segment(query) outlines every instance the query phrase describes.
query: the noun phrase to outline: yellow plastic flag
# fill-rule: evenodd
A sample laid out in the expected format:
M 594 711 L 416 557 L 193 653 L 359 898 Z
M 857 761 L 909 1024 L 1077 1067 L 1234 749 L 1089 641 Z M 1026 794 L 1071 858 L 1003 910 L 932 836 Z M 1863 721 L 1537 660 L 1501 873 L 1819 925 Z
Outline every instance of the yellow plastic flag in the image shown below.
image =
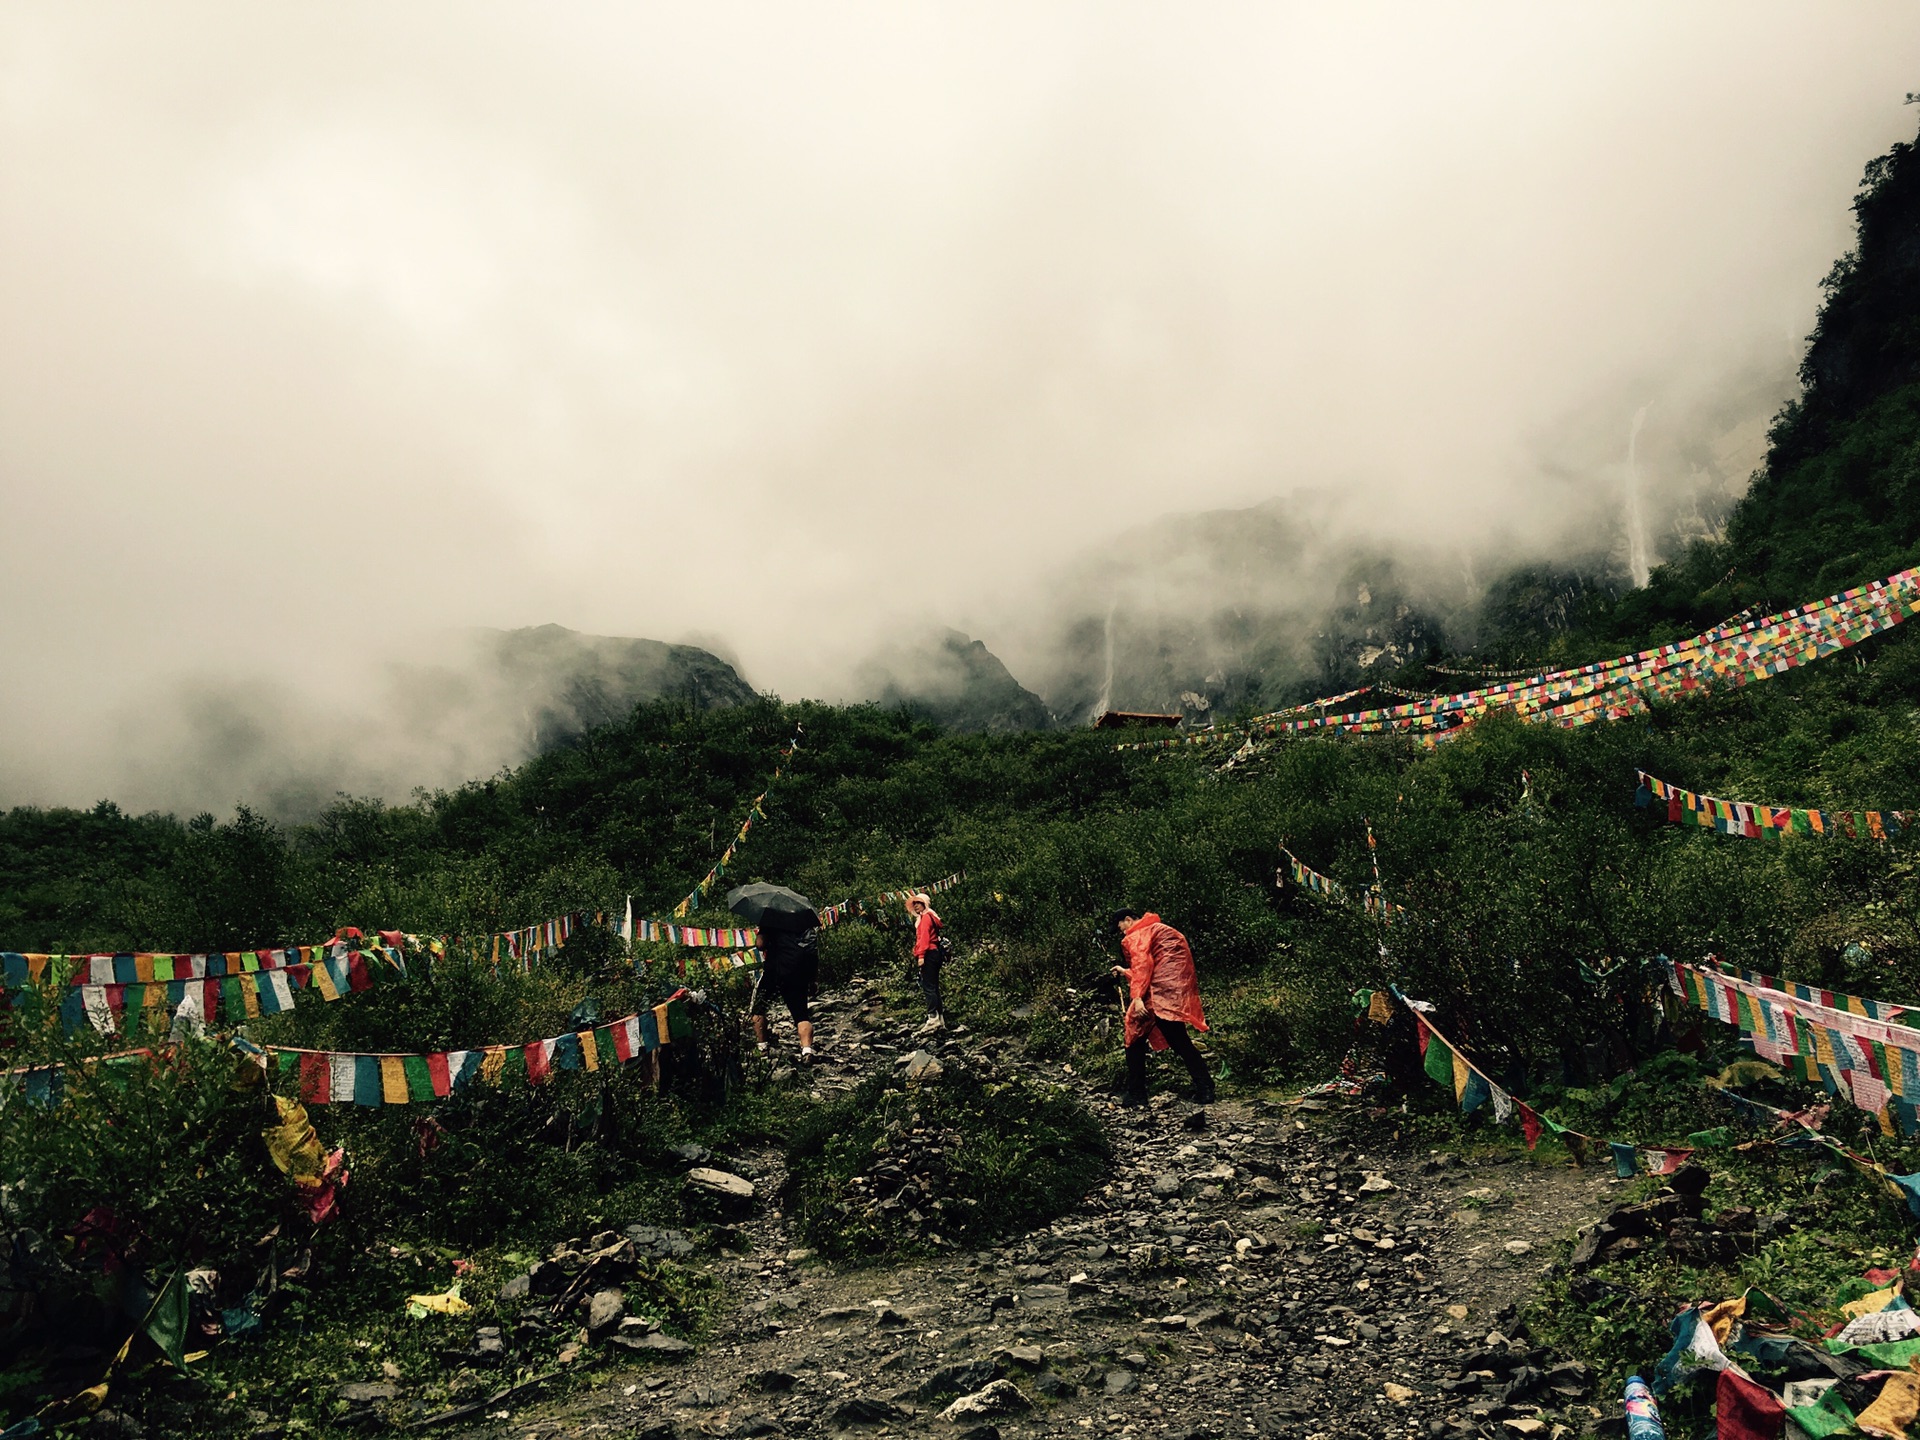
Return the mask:
M 460 1284 L 456 1280 L 445 1293 L 409 1296 L 407 1308 L 409 1316 L 416 1319 L 424 1318 L 428 1313 L 434 1313 L 457 1316 L 469 1313 L 473 1307 L 460 1297 Z
M 274 1164 L 292 1179 L 318 1182 L 324 1167 L 324 1154 L 318 1137 L 303 1106 L 298 1100 L 274 1096 L 281 1123 L 263 1130 L 262 1134 Z

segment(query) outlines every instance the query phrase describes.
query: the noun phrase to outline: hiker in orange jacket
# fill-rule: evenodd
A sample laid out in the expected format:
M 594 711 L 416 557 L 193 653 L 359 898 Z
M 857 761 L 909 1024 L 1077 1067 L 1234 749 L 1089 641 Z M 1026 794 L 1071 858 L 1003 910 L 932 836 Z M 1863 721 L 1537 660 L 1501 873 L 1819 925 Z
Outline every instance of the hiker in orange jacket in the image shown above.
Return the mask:
M 1146 1058 L 1148 1049 L 1172 1049 L 1184 1062 L 1193 1081 L 1195 1103 L 1208 1104 L 1215 1100 L 1214 1082 L 1186 1027 L 1208 1030 L 1200 1001 L 1193 958 L 1187 939 L 1153 912 L 1126 906 L 1113 914 L 1129 965 L 1113 968 L 1112 974 L 1129 982 L 1130 1001 L 1125 1014 L 1127 1081 L 1123 1104 L 1132 1109 L 1146 1104 Z

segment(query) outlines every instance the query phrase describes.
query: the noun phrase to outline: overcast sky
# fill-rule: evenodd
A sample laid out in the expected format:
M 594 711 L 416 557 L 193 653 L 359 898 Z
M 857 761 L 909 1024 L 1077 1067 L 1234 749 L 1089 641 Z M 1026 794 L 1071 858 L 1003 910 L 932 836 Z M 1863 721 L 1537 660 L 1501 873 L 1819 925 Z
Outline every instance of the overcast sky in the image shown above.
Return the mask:
M 1793 372 L 1864 161 L 1915 131 L 1920 8 L 1906 5 L 911 5 L 70 4 L 0 6 L 0 616 L 0 800 L 94 798 L 99 737 L 186 674 L 278 673 L 321 708 L 349 704 L 369 655 L 445 626 L 557 623 L 604 634 L 723 637 L 757 686 L 830 695 L 880 632 L 935 618 L 991 633 L 1035 578 L 1153 516 L 1342 486 L 1388 538 L 1546 532 L 1568 468 L 1614 484 L 1636 406 L 1676 431 L 1697 414 L 1770 409 Z

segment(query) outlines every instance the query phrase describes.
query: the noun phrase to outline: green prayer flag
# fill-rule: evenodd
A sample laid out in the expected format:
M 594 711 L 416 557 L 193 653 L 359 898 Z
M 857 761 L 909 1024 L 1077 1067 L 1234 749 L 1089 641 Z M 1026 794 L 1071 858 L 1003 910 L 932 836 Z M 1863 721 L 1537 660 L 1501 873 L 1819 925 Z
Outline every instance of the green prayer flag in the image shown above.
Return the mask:
M 1856 1418 L 1839 1394 L 1839 1387 L 1835 1385 L 1823 1392 L 1814 1404 L 1786 1410 L 1786 1415 L 1807 1435 L 1815 1440 L 1823 1440 L 1826 1436 L 1857 1434 Z
M 408 1055 L 402 1058 L 410 1100 L 417 1103 L 430 1102 L 435 1098 L 431 1072 L 427 1059 L 424 1055 Z
M 141 1322 L 142 1329 L 176 1369 L 185 1370 L 184 1349 L 190 1326 L 190 1293 L 185 1271 L 176 1273 L 152 1300 Z
M 1446 1088 L 1451 1093 L 1453 1085 L 1453 1065 L 1451 1049 L 1437 1032 L 1429 1030 L 1428 1043 L 1424 1059 L 1424 1068 L 1429 1077 Z

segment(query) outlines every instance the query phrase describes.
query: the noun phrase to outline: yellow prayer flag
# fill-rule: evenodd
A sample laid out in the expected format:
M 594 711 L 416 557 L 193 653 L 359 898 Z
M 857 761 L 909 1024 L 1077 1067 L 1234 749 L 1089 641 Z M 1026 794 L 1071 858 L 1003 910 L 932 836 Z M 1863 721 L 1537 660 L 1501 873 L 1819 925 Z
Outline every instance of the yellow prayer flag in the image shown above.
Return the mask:
M 410 1097 L 402 1057 L 389 1055 L 379 1057 L 384 1104 L 403 1105 L 409 1102 Z
M 1842 1315 L 1850 1320 L 1863 1315 L 1877 1313 L 1887 1308 L 1899 1291 L 1898 1285 L 1874 1291 L 1840 1307 Z

